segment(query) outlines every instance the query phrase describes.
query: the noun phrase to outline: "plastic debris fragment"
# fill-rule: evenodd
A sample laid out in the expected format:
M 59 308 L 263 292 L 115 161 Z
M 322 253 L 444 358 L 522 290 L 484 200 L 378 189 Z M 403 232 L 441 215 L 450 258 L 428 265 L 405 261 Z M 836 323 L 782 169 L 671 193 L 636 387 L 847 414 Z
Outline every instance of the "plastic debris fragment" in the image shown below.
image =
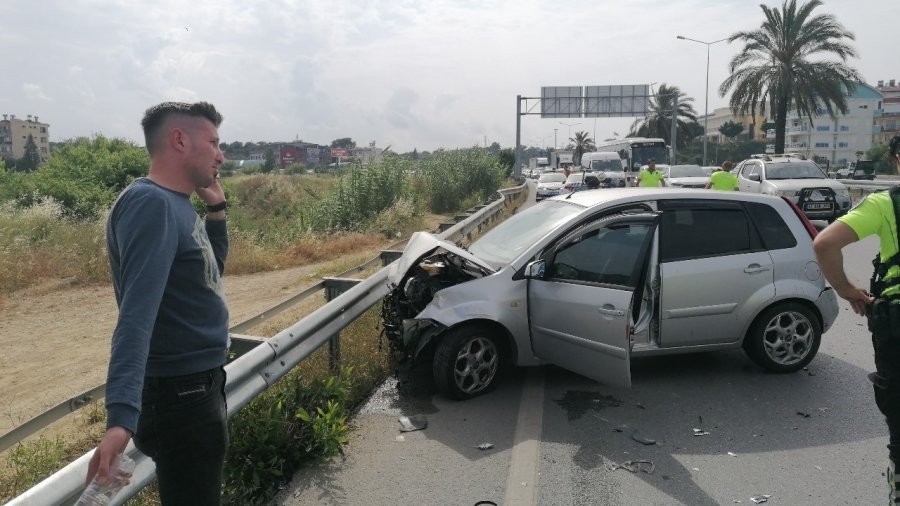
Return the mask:
M 636 407 L 640 409 L 646 409 L 644 405 L 638 402 L 638 403 L 635 404 Z
M 729 451 L 730 452 L 727 452 L 728 455 L 733 457 L 737 457 L 737 454 Z
M 652 445 L 656 444 L 656 440 L 653 439 L 646 436 L 638 430 L 636 428 L 632 433 L 631 438 L 635 441 L 645 445 Z
M 403 432 L 408 432 L 426 429 L 428 425 L 427 419 L 422 415 L 410 416 L 412 417 L 404 416 L 399 417 L 398 421 L 400 422 L 401 426 L 400 430 Z
M 652 475 L 655 470 L 655 466 L 652 461 L 646 460 L 629 460 L 619 464 L 612 464 L 611 470 L 624 469 L 632 473 L 636 473 L 639 471 Z
M 810 418 L 812 414 L 804 412 L 800 411 L 797 411 L 796 414 L 805 418 Z
M 711 434 L 709 432 L 699 428 L 693 428 L 693 436 L 703 436 Z
M 751 502 L 755 503 L 756 504 L 766 503 L 771 496 L 772 495 L 766 494 L 762 494 L 764 495 L 757 495 L 753 496 L 750 498 Z
M 493 448 L 495 446 L 491 443 L 487 443 L 487 442 L 476 446 L 475 448 L 476 448 L 483 451 L 488 450 Z

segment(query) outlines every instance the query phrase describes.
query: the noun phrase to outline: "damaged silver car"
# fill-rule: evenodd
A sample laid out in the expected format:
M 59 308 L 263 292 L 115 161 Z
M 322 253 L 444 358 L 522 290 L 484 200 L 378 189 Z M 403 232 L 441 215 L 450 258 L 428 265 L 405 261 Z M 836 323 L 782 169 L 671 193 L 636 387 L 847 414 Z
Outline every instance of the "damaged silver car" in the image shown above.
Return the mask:
M 781 198 L 735 192 L 711 192 L 699 190 L 624 188 L 559 196 L 515 214 L 465 249 L 425 232 L 412 236 L 401 258 L 392 264 L 388 275 L 393 287 L 383 306 L 385 328 L 392 345 L 415 359 L 431 361 L 436 387 L 450 398 L 464 399 L 478 395 L 493 387 L 506 367 L 552 363 L 604 383 L 629 387 L 631 357 L 740 348 L 761 367 L 776 372 L 796 372 L 816 356 L 822 333 L 828 330 L 838 314 L 836 294 L 826 285 L 811 248 L 815 230 L 793 203 Z

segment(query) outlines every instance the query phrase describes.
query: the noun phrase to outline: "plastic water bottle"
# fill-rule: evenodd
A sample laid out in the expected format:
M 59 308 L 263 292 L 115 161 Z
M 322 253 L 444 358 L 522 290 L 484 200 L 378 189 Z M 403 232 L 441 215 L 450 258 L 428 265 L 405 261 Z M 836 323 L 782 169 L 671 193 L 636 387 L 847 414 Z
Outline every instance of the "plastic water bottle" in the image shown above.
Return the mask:
M 113 498 L 123 487 L 129 483 L 135 468 L 135 462 L 124 453 L 119 455 L 119 457 L 110 470 L 110 476 L 105 484 L 100 484 L 97 477 L 87 486 L 75 506 L 105 506 L 110 504 Z

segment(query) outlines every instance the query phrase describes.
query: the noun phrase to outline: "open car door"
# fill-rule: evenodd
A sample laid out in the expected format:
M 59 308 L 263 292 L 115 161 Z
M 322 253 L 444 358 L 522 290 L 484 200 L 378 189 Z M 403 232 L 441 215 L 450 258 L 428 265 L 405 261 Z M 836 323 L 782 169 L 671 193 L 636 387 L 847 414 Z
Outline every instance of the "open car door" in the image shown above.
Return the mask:
M 640 302 L 647 269 L 650 249 L 658 222 L 658 213 L 619 214 L 603 218 L 578 229 L 562 239 L 540 259 L 527 266 L 529 323 L 533 352 L 541 359 L 606 384 L 627 387 L 631 385 L 630 370 L 631 332 L 635 311 L 633 305 Z

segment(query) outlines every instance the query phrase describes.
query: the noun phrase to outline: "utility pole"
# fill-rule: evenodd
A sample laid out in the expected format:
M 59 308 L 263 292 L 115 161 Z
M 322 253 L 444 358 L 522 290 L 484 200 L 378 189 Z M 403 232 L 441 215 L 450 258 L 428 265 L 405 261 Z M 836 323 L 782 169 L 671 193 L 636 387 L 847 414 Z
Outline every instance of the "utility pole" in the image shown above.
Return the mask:
M 557 132 L 558 128 L 554 128 L 554 150 L 558 149 Z

